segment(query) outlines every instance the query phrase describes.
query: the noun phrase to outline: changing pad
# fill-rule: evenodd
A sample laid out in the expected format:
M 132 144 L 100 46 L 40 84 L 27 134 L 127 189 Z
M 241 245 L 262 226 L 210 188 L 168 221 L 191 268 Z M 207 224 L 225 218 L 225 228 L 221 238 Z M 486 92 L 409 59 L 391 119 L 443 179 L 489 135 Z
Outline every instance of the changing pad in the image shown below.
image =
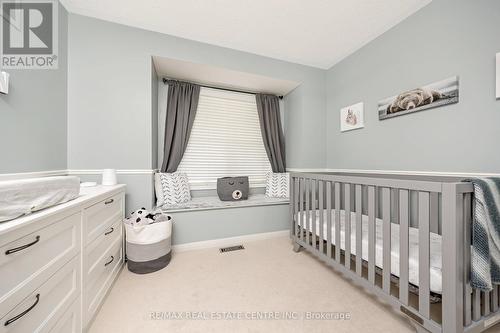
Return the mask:
M 3 181 L 0 182 L 0 222 L 4 222 L 62 203 L 66 202 L 78 197 L 80 189 L 80 178 L 73 176 L 60 176 L 56 177 L 50 177 Z

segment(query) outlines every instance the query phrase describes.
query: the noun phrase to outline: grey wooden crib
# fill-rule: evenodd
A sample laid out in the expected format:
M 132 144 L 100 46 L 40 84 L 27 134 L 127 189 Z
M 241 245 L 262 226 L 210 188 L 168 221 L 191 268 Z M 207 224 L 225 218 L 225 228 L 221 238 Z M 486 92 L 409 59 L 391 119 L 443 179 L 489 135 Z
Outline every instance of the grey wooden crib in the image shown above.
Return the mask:
M 291 235 L 295 251 L 304 248 L 411 319 L 417 330 L 437 333 L 480 332 L 500 321 L 500 295 L 498 285 L 490 292 L 484 292 L 471 288 L 469 282 L 472 206 L 472 185 L 456 177 L 407 176 L 370 174 L 320 173 L 290 173 L 290 201 Z

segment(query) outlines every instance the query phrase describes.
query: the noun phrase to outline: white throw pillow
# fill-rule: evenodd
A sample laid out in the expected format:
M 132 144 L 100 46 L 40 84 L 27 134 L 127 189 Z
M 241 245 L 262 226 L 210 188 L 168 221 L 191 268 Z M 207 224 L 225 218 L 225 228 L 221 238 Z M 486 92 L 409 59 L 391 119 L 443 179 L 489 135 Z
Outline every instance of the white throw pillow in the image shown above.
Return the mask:
M 289 198 L 289 173 L 277 173 L 269 172 L 266 176 L 266 197 L 285 198 Z
M 177 204 L 184 203 L 191 200 L 190 189 L 187 174 L 179 172 L 172 173 L 155 173 L 155 189 L 157 200 L 157 207 L 177 205 Z

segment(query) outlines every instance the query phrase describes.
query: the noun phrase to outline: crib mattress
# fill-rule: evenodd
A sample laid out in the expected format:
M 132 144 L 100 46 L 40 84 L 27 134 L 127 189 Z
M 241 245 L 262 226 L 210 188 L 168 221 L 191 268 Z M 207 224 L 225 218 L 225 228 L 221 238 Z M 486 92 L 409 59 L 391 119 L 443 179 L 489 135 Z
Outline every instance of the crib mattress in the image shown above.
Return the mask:
M 430 233 L 430 287 L 431 291 L 438 294 L 442 294 L 442 273 L 441 236 L 434 233 Z M 409 282 L 416 286 L 419 286 L 418 235 L 418 228 L 409 227 Z M 399 277 L 399 236 L 400 238 L 399 224 L 391 223 L 391 273 L 395 276 Z M 383 270 L 383 220 L 376 218 L 376 238 L 375 265 Z M 368 261 L 368 216 L 362 214 L 362 256 L 363 260 Z M 356 217 L 354 211 L 351 214 L 351 253 L 356 255 Z M 341 249 L 345 251 L 345 210 L 340 210 L 340 229 Z M 314 214 L 310 214 L 309 232 L 313 232 L 312 224 L 313 218 L 316 223 L 315 234 L 320 237 L 319 218 L 319 210 Z M 335 232 L 336 234 L 334 219 L 335 210 L 331 210 L 332 218 L 331 236 L 332 244 L 335 245 Z M 327 241 L 327 212 L 325 209 L 324 214 L 323 239 Z

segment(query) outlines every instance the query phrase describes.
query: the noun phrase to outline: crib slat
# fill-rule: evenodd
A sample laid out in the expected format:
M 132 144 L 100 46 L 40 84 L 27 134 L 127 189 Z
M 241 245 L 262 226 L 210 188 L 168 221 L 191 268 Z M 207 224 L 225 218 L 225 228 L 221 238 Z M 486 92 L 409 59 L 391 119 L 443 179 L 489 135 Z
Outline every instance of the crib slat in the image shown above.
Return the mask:
M 418 227 L 419 233 L 419 308 L 419 313 L 426 318 L 430 318 L 430 239 L 430 197 L 429 192 L 419 192 L 418 199 L 418 219 L 419 223 Z
M 324 182 L 320 179 L 318 186 L 319 208 L 319 219 L 320 223 L 319 228 L 319 249 L 322 254 L 324 253 L 324 241 L 323 243 L 324 237 L 324 186 L 323 188 Z
M 500 309 L 500 286 L 496 285 L 498 286 L 494 287 L 495 291 L 495 295 L 496 295 L 495 299 L 496 305 L 496 310 L 493 311 L 496 312 Z
M 373 285 L 375 282 L 375 264 L 376 228 L 376 218 L 375 214 L 376 204 L 376 195 L 375 190 L 377 189 L 373 186 L 369 186 L 368 189 L 368 279 Z
M 490 302 L 490 308 L 492 312 L 496 312 L 498 309 L 498 288 L 497 286 L 493 286 L 493 289 L 491 293 Z
M 345 184 L 345 197 L 344 201 L 345 221 L 345 264 L 346 268 L 350 270 L 351 264 L 351 184 Z
M 303 178 L 299 178 L 299 185 L 300 189 L 299 198 L 299 231 L 300 229 L 299 237 L 301 241 L 304 241 L 304 237 L 305 227 L 304 223 L 305 205 L 305 190 L 304 185 L 305 187 L 305 179 Z
M 340 219 L 340 183 L 336 182 L 335 185 L 335 260 L 340 263 L 341 247 L 341 240 Z
M 290 229 L 290 238 L 291 236 L 292 238 L 295 233 L 295 217 L 294 212 L 295 214 L 294 203 L 295 197 L 294 182 L 294 178 L 290 176 L 289 183 L 289 193 L 293 194 L 294 195 L 290 195 L 289 208 Z
M 317 245 L 316 238 L 316 226 L 317 222 L 316 215 L 316 179 L 311 179 L 311 221 L 312 225 L 311 230 L 311 244 L 315 250 Z
M 483 316 L 488 316 L 490 313 L 490 292 L 481 292 L 482 298 L 482 311 L 481 311 Z
M 332 255 L 331 250 L 332 252 L 332 226 L 331 205 L 331 194 L 332 196 L 331 182 L 327 182 L 325 183 L 326 187 L 326 200 L 327 222 L 327 255 L 330 259 Z
M 439 215 L 439 194 L 435 192 L 431 192 L 430 195 L 430 232 L 437 233 L 435 234 L 440 234 L 441 230 L 440 230 L 438 221 Z
M 464 273 L 464 325 L 467 326 L 471 324 L 472 316 L 472 289 L 470 285 L 470 258 L 471 230 L 472 208 L 472 199 L 470 193 L 466 193 L 464 196 Z M 495 303 L 499 302 L 497 297 Z
M 294 227 L 295 229 L 295 235 L 298 239 L 299 231 L 300 213 L 299 215 L 300 207 L 300 202 L 299 197 L 300 193 L 299 182 L 299 178 L 294 178 L 294 191 L 289 193 L 294 193 L 294 215 L 296 219 Z
M 390 188 L 382 188 L 383 212 L 383 275 L 383 289 L 386 293 L 390 294 L 391 274 L 391 212 L 391 195 Z
M 391 188 L 391 192 L 392 198 L 391 202 L 393 203 L 393 207 L 391 210 L 391 222 L 398 224 L 399 224 L 399 189 L 397 188 Z
M 399 296 L 400 300 L 404 305 L 408 305 L 408 295 L 409 273 L 409 190 L 399 190 L 399 211 L 400 245 L 400 250 L 399 259 L 400 269 L 399 292 Z
M 306 206 L 305 211 L 305 216 L 306 236 L 306 244 L 310 245 L 310 229 L 311 231 L 310 220 L 310 179 L 305 178 L 305 192 L 306 196 L 305 203 Z
M 362 274 L 362 185 L 355 185 L 355 196 L 356 218 L 356 238 L 355 236 L 356 244 L 356 271 L 359 276 L 363 275 Z
M 473 306 L 472 319 L 475 321 L 479 320 L 481 316 L 481 301 L 480 297 L 481 292 L 477 289 L 473 289 Z

